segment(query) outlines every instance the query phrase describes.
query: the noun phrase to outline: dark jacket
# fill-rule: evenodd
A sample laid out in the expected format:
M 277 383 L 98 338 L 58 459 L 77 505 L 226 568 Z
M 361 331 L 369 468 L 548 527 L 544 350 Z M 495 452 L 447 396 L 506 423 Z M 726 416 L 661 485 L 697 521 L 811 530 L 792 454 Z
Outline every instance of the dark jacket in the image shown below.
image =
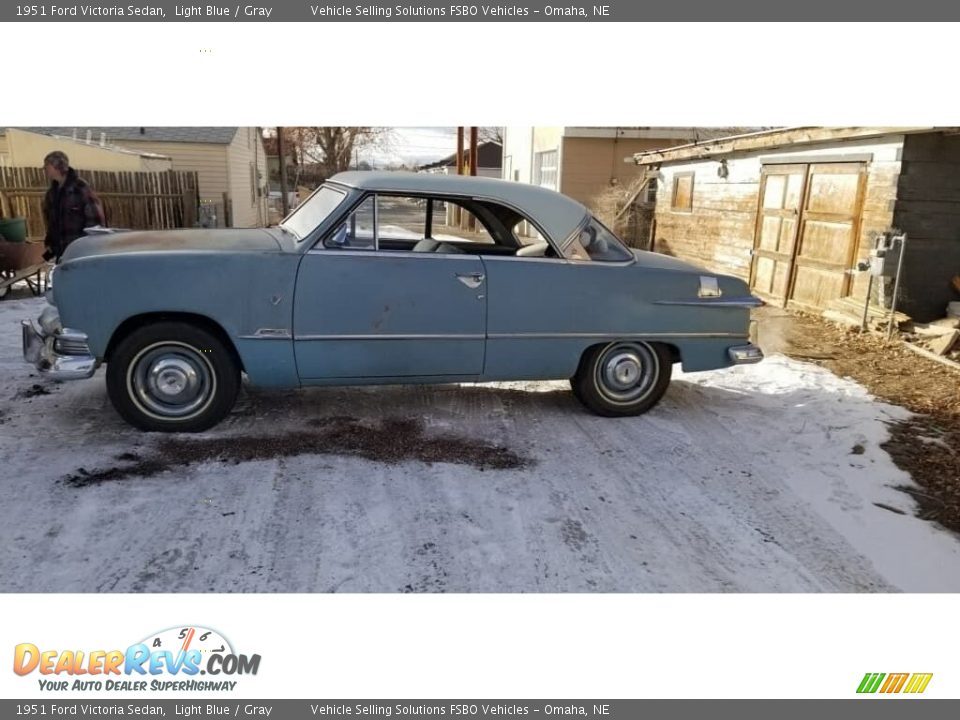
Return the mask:
M 92 188 L 79 176 L 73 168 L 69 168 L 67 174 L 62 183 L 53 180 L 45 195 L 43 202 L 43 210 L 47 228 L 45 243 L 52 254 L 57 260 L 70 243 L 85 233 L 83 229 L 96 225 L 107 226 L 102 205 Z

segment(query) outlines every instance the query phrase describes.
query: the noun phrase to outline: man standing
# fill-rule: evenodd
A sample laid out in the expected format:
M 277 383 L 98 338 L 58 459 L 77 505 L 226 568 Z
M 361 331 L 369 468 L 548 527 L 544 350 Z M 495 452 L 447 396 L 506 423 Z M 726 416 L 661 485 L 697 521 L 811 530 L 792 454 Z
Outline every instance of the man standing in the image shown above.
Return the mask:
M 62 254 L 70 244 L 84 233 L 84 229 L 93 226 L 107 226 L 102 205 L 92 188 L 69 165 L 69 160 L 66 154 L 60 151 L 53 151 L 44 158 L 44 171 L 51 184 L 45 195 L 43 202 L 43 210 L 47 228 L 45 242 L 47 249 L 43 259 L 59 262 Z

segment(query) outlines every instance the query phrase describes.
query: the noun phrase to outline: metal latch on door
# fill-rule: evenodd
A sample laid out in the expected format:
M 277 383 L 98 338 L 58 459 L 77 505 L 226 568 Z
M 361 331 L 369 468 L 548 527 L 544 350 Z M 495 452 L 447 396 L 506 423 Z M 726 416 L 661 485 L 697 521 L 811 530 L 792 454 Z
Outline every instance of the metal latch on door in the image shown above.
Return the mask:
M 477 272 L 478 273 L 457 273 L 456 276 L 459 281 L 469 288 L 474 289 L 478 288 L 483 282 L 485 278 L 485 274 Z

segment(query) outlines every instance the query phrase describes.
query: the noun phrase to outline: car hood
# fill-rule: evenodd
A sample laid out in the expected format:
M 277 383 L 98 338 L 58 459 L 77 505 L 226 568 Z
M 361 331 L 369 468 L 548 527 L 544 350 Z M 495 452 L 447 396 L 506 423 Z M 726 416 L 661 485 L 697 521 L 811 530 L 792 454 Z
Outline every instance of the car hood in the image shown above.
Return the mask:
M 637 263 L 637 265 L 648 268 L 668 270 L 691 273 L 696 273 L 713 275 L 714 274 L 695 265 L 678 259 L 674 257 L 658 253 L 639 250 L 633 250 Z
M 240 252 L 277 251 L 281 247 L 273 235 L 261 229 L 191 229 L 156 231 L 130 231 L 84 236 L 72 242 L 63 255 L 64 262 L 86 257 L 143 252 L 188 252 L 192 251 L 213 252 Z

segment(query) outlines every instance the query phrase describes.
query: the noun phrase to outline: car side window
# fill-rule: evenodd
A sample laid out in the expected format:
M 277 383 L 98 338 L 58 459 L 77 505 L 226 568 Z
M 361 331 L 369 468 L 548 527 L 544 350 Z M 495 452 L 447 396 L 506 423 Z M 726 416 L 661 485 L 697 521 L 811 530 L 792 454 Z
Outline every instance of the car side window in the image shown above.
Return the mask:
M 436 199 L 432 202 L 431 231 L 432 238 L 441 241 L 468 242 L 486 244 L 495 244 L 495 240 L 481 221 L 469 210 L 458 203 Z
M 331 249 L 375 250 L 376 246 L 375 238 L 377 220 L 375 200 L 372 196 L 365 199 L 324 241 L 324 247 Z
M 425 221 L 427 200 L 421 198 L 400 196 L 377 195 L 377 232 L 379 241 L 388 240 L 417 242 L 426 238 L 426 225 Z
M 465 244 L 496 245 L 496 241 L 487 226 L 464 205 L 445 198 L 386 194 L 377 194 L 368 197 L 324 239 L 323 246 L 328 249 L 357 249 L 390 252 L 410 251 L 419 252 L 465 252 L 460 246 Z

